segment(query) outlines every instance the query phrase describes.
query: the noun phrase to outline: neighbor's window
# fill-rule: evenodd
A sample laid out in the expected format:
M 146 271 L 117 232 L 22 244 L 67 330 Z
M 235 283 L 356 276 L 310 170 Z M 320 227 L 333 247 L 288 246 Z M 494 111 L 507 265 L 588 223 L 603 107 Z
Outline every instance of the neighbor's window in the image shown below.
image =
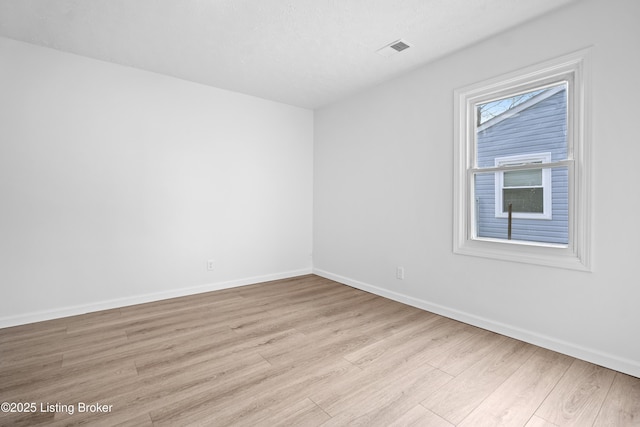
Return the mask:
M 495 218 L 508 218 L 509 205 L 512 209 L 512 217 L 522 219 L 553 219 L 552 212 L 553 205 L 552 200 L 554 186 L 557 194 L 563 188 L 566 197 L 566 182 L 560 182 L 551 178 L 551 169 L 541 169 L 495 172 L 495 190 L 492 195 L 495 199 Z M 495 161 L 495 166 L 516 166 L 524 164 L 539 165 L 551 162 L 551 152 L 543 153 L 497 157 Z M 566 231 L 567 225 L 566 220 L 557 225 Z M 556 221 L 560 215 L 556 212 Z M 558 202 L 555 209 L 558 210 Z M 564 203 L 564 209 L 566 209 L 566 203 Z
M 579 269 L 588 269 L 588 176 L 585 126 L 584 51 L 546 64 L 456 91 L 456 131 L 455 206 L 454 251 L 458 253 Z

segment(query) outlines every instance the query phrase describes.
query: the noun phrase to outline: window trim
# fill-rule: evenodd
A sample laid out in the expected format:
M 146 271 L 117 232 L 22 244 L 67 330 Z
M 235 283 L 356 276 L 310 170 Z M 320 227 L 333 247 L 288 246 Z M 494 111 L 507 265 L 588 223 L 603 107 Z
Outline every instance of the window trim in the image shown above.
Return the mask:
M 590 111 L 589 48 L 580 51 L 495 78 L 454 90 L 454 210 L 453 253 L 585 271 L 591 271 L 590 242 L 590 132 L 589 123 Z M 567 82 L 567 106 L 570 113 L 567 117 L 567 160 L 550 162 L 544 165 L 548 168 L 567 166 L 569 173 L 569 245 L 563 245 L 481 238 L 475 237 L 474 223 L 473 178 L 476 173 L 507 171 L 508 166 L 498 166 L 491 168 L 477 168 L 475 164 L 475 139 L 476 121 L 474 105 L 547 86 L 552 86 L 563 80 Z M 540 168 L 536 165 L 522 165 L 517 169 Z
M 530 219 L 537 219 L 552 220 L 552 190 L 551 169 L 546 167 L 537 167 L 536 170 L 542 169 L 542 181 L 539 187 L 543 189 L 543 213 L 537 213 L 513 212 L 513 218 Z M 539 165 L 551 162 L 551 152 L 537 153 L 506 156 L 495 158 L 495 166 L 498 167 L 525 163 Z M 508 218 L 508 213 L 503 211 L 504 173 L 509 171 L 495 172 L 495 218 Z M 527 186 L 526 188 L 531 188 L 535 186 Z M 509 188 L 517 188 L 515 187 L 506 187 Z

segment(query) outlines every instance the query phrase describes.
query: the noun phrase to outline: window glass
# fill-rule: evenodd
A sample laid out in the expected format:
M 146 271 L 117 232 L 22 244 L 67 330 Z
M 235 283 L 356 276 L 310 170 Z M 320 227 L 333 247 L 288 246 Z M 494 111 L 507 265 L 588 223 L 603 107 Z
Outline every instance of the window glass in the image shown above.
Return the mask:
M 488 174 L 476 181 L 475 203 L 481 206 L 493 206 L 494 209 L 475 209 L 477 229 L 476 238 L 508 238 L 507 230 L 528 230 L 525 234 L 512 233 L 511 239 L 544 243 L 568 243 L 568 219 L 559 213 L 567 210 L 568 198 L 554 198 L 553 193 L 566 196 L 568 183 L 560 174 L 552 174 L 550 169 L 525 169 L 532 165 L 567 159 L 567 82 L 560 82 L 554 85 L 505 96 L 496 100 L 475 104 L 476 116 L 483 118 L 475 133 L 476 163 L 479 168 L 504 166 L 511 169 Z M 483 234 L 483 229 L 492 230 L 487 234 Z M 512 214 L 509 218 L 509 204 Z
M 544 207 L 543 196 L 544 188 L 521 188 L 509 189 L 505 188 L 503 191 L 503 212 L 508 212 L 509 206 L 510 204 L 512 207 L 512 212 L 521 213 L 544 213 Z
M 533 170 L 526 170 L 520 171 L 504 172 L 504 186 L 507 187 L 539 186 L 542 186 L 542 169 L 535 169 Z

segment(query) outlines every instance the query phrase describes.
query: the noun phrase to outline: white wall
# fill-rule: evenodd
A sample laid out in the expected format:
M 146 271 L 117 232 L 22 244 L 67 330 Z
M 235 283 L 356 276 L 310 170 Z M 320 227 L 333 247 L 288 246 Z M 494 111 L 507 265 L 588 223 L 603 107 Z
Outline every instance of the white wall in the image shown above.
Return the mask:
M 307 110 L 0 38 L 0 315 L 0 327 L 132 303 L 311 272 L 313 112 Z M 206 259 L 215 259 L 215 271 L 206 271 Z
M 414 72 L 314 113 L 301 109 L 0 38 L 0 327 L 160 298 L 310 272 L 312 213 L 314 264 L 317 273 L 418 306 L 640 376 L 640 290 L 637 272 L 640 200 L 634 189 L 640 148 L 637 135 L 640 63 L 638 54 L 640 3 L 634 0 L 585 0 L 435 62 Z M 453 89 L 570 52 L 593 45 L 593 273 L 587 273 L 452 255 Z M 395 280 L 395 266 L 406 268 L 406 280 Z M 216 270 L 207 273 L 204 262 L 215 258 Z
M 638 277 L 640 197 L 633 184 L 637 183 L 640 142 L 637 131 L 639 118 L 640 34 L 640 3 L 636 0 L 585 0 L 456 53 L 399 78 L 315 112 L 314 269 L 318 274 L 625 372 L 640 377 L 640 281 Z M 585 48 L 592 45 L 592 131 L 593 273 L 587 273 L 452 254 L 453 182 L 453 89 Z M 395 280 L 395 266 L 405 267 L 406 280 Z

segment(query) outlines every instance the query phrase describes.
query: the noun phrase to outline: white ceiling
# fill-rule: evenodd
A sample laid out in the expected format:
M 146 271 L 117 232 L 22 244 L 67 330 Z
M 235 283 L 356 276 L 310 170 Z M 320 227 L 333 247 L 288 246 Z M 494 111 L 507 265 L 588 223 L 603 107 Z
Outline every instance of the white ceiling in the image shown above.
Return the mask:
M 0 0 L 0 35 L 43 46 L 176 77 L 208 85 L 308 108 L 317 108 L 394 76 L 576 0 Z M 412 44 L 411 48 L 389 57 L 377 54 L 375 50 L 401 38 Z

